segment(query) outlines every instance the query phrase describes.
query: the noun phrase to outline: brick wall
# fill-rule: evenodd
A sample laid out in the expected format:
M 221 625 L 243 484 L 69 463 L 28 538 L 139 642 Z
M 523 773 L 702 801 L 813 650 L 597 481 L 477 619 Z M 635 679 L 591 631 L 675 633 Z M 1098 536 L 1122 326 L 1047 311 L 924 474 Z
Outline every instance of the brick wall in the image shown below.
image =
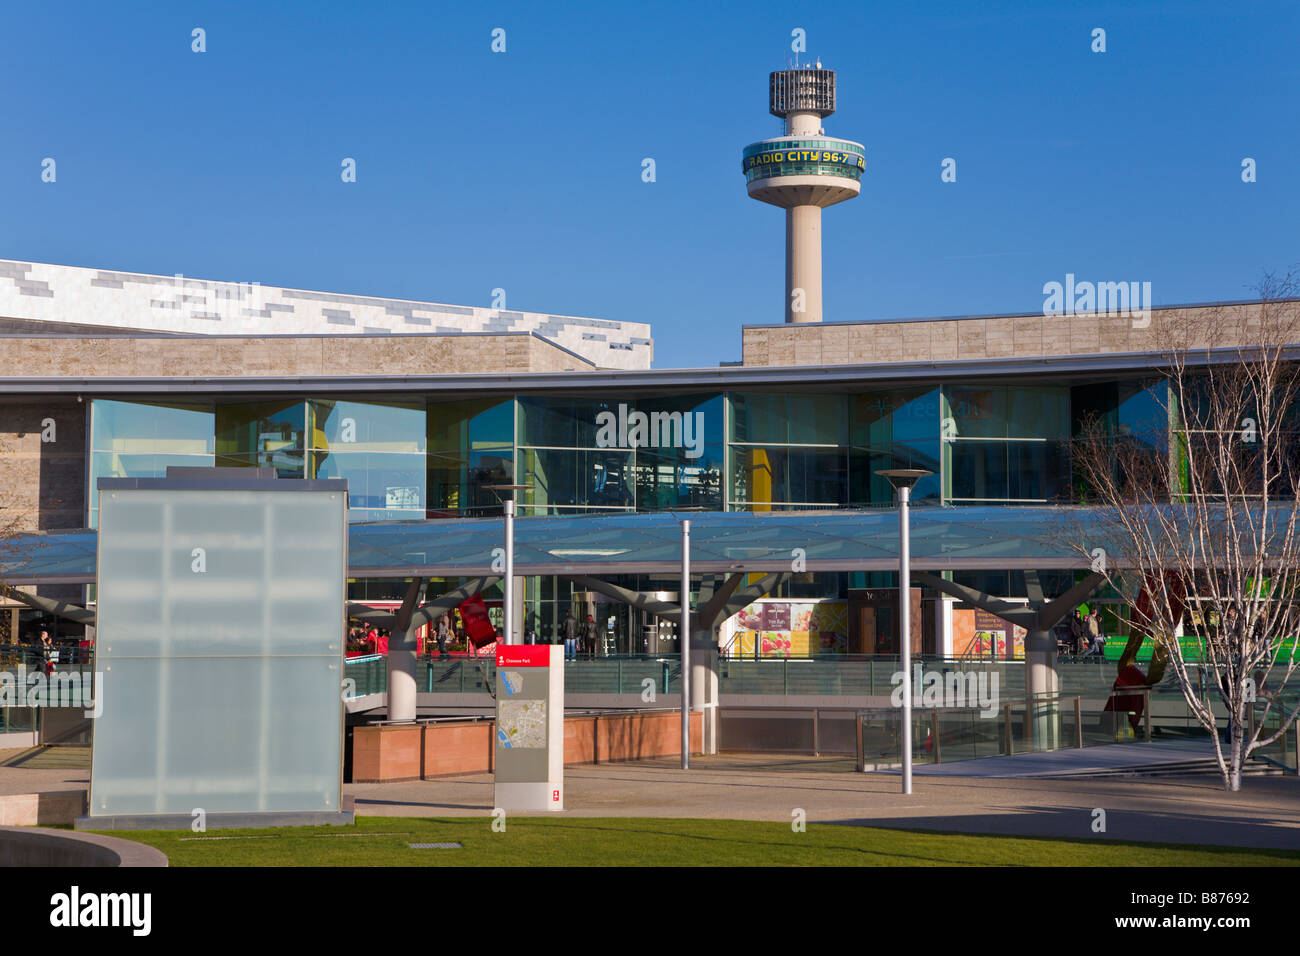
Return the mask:
M 1136 328 L 1133 318 L 1117 315 L 997 316 L 928 321 L 781 325 L 748 327 L 742 331 L 742 365 L 778 367 L 936 361 L 1137 352 L 1163 348 L 1175 340 L 1190 348 L 1254 344 L 1250 320 L 1259 314 L 1259 304 L 1153 309 L 1148 328 Z
M 472 722 L 386 726 L 357 726 L 353 732 L 353 781 L 361 783 L 412 780 L 462 774 L 491 773 L 495 721 L 486 719 Z M 680 754 L 680 715 L 676 711 L 650 714 L 622 714 L 566 717 L 564 728 L 565 765 L 601 763 Z M 698 752 L 701 745 L 702 715 L 691 714 L 691 751 Z
M 0 529 L 26 531 L 80 528 L 85 524 L 86 405 L 75 398 L 53 397 L 47 399 L 0 402 Z
M 10 335 L 0 337 L 8 375 L 26 377 L 187 377 L 458 374 L 577 370 L 591 370 L 595 365 L 534 335 L 517 333 L 494 335 L 428 335 L 260 337 L 185 337 L 71 336 L 49 337 Z

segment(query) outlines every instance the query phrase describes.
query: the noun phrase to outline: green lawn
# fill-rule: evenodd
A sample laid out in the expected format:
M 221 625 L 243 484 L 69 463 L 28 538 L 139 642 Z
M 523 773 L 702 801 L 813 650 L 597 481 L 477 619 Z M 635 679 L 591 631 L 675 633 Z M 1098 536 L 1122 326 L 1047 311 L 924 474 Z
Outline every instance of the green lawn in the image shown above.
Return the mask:
M 691 819 L 607 818 L 556 819 L 521 817 L 508 819 L 505 832 L 492 832 L 490 817 L 477 818 L 360 817 L 354 827 L 282 828 L 251 830 L 214 830 L 202 835 L 186 831 L 112 831 L 109 835 L 143 842 L 164 851 L 173 866 L 345 866 L 676 865 L 941 866 L 956 865 L 1185 866 L 1300 865 L 1300 852 L 1025 838 L 994 837 L 813 824 L 803 833 L 793 833 L 789 823 Z M 410 849 L 408 843 L 452 843 L 464 844 L 461 849 Z

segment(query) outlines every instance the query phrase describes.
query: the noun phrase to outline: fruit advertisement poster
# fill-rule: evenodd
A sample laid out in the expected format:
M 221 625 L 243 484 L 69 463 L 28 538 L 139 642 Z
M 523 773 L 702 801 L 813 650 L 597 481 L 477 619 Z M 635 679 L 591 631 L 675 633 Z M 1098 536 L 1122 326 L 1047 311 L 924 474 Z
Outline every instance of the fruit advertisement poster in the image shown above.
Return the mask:
M 749 605 L 722 625 L 720 637 L 724 655 L 735 658 L 768 658 L 801 657 L 841 653 L 847 651 L 848 625 L 847 602 L 842 600 L 760 600 Z

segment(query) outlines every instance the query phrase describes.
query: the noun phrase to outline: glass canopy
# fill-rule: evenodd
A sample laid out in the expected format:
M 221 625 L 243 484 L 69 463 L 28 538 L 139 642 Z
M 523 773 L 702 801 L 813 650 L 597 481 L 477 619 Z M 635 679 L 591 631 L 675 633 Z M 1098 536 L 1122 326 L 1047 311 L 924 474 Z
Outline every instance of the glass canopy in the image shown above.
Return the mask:
M 681 567 L 681 519 L 691 521 L 691 565 L 694 573 L 789 571 L 891 571 L 898 565 L 898 514 L 891 508 L 863 511 L 658 513 L 523 517 L 515 521 L 515 573 L 519 575 L 657 573 Z M 1100 530 L 1092 509 L 1080 507 L 1006 506 L 918 507 L 911 509 L 912 565 L 924 570 L 1041 569 L 1087 568 L 1090 564 L 1082 545 Z M 504 525 L 499 517 L 355 523 L 349 527 L 349 576 L 353 578 L 396 578 L 420 574 L 439 578 L 491 575 L 504 543 Z M 20 535 L 0 542 L 0 580 L 10 585 L 95 582 L 96 533 L 84 530 Z

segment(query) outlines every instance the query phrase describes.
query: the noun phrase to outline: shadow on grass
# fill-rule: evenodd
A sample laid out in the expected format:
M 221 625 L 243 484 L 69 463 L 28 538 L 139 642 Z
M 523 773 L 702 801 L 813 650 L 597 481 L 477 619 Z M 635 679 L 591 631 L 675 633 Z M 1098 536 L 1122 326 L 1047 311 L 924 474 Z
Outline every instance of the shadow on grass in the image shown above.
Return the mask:
M 493 809 L 492 804 L 439 803 L 426 801 L 408 801 L 385 799 L 364 798 L 356 796 L 354 805 L 358 807 L 362 805 L 375 806 L 398 806 L 421 807 L 449 809 L 478 810 L 488 813 Z
M 865 817 L 833 822 L 837 825 L 981 836 L 1063 840 L 1095 845 L 1128 844 L 1183 850 L 1202 850 L 1208 852 L 1259 852 L 1300 862 L 1300 828 L 1250 817 L 1200 813 L 1194 815 L 1150 810 L 1106 810 L 1104 832 L 1094 832 L 1094 810 L 1085 808 L 1050 808 L 1038 806 L 1022 806 L 1003 813 Z

